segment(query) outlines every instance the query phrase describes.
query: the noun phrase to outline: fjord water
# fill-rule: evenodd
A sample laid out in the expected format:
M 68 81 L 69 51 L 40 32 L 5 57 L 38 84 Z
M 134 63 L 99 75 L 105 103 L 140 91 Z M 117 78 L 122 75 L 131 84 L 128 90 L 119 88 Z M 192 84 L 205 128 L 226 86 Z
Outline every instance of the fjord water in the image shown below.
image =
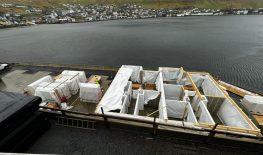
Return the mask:
M 84 64 L 118 66 L 124 64 L 141 65 L 149 67 L 166 66 L 178 67 L 183 66 L 186 70 L 205 71 L 209 72 L 220 79 L 256 92 L 263 93 L 263 16 L 218 16 L 214 17 L 194 17 L 172 18 L 164 18 L 140 20 L 131 20 L 107 21 L 89 23 L 42 25 L 20 28 L 4 29 L 0 31 L 0 61 L 11 62 L 55 63 L 58 64 Z

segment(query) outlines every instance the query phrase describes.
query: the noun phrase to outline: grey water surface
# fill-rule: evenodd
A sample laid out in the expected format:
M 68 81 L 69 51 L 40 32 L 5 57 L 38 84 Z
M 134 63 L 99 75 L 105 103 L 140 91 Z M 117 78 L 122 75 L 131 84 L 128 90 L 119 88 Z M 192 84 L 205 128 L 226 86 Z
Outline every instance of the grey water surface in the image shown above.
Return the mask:
M 183 66 L 185 70 L 206 71 L 223 80 L 231 83 L 259 93 L 263 93 L 263 16 L 222 16 L 200 17 L 163 18 L 140 20 L 141 19 L 108 21 L 87 23 L 65 24 L 41 25 L 19 28 L 4 29 L 0 30 L 0 61 L 13 62 L 48 63 L 65 64 L 85 64 L 115 66 L 124 64 L 141 65 L 148 67 L 167 66 L 178 67 Z

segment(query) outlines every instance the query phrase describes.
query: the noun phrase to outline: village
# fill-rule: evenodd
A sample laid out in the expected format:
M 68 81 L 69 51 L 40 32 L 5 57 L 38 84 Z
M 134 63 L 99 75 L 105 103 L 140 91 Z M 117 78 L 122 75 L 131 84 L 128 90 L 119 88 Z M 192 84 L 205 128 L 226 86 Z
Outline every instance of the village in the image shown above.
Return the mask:
M 0 4 L 0 28 L 14 27 L 19 26 L 26 26 L 38 24 L 50 24 L 69 23 L 90 22 L 111 20 L 130 19 L 143 19 L 148 18 L 171 17 L 200 16 L 208 16 L 231 15 L 263 15 L 263 8 L 253 9 L 244 8 L 242 9 L 237 9 L 233 8 L 229 9 L 214 9 L 192 8 L 169 8 L 153 9 L 145 8 L 139 5 L 132 4 L 114 5 L 116 4 L 108 5 L 89 5 L 85 6 L 78 4 L 64 4 L 59 8 L 52 8 L 42 9 L 24 5 L 14 4 Z M 13 10 L 23 10 L 19 12 L 19 13 Z

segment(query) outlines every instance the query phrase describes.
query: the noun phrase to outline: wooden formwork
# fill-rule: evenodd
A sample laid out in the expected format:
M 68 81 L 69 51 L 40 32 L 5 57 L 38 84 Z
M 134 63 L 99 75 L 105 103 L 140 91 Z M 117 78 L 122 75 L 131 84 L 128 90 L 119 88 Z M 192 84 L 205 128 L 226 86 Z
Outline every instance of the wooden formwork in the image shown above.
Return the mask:
M 256 137 L 260 137 L 261 135 L 260 129 L 251 129 L 241 128 L 229 126 L 223 125 L 218 125 L 215 130 L 218 130 L 230 132 L 240 133 L 247 134 L 255 135 Z M 195 125 L 199 127 L 206 128 L 213 129 L 213 128 L 215 125 L 203 123 L 200 123 Z
M 209 73 L 205 72 L 188 72 L 184 71 L 184 75 L 189 78 L 189 79 L 192 84 L 193 88 L 196 92 L 198 96 L 200 99 L 204 99 L 204 97 L 200 92 L 192 79 L 190 74 L 195 74 L 208 75 L 214 82 L 218 87 L 224 94 L 226 98 L 230 100 L 231 104 L 236 107 L 236 108 L 246 120 L 252 127 L 254 129 L 249 129 L 234 127 L 222 125 L 217 125 L 215 131 L 220 131 L 232 133 L 241 133 L 245 135 L 256 135 L 254 136 L 259 137 L 261 136 L 260 131 L 256 126 L 248 117 L 238 106 L 222 88 L 214 79 Z M 109 67 L 97 66 L 87 65 L 83 65 L 85 66 L 81 66 L 82 69 L 90 69 L 109 70 L 115 71 L 118 69 L 115 67 L 111 68 Z M 211 131 L 214 127 L 216 125 L 212 124 L 206 124 L 202 123 L 200 124 L 195 124 L 196 127 L 198 127 L 206 129 L 209 131 Z M 59 67 L 57 68 L 64 67 L 69 67 L 67 66 L 50 64 L 46 65 L 41 65 L 23 64 L 19 64 L 17 65 L 26 66 L 32 66 L 47 67 L 51 66 L 52 67 Z M 72 67 L 70 68 L 80 68 L 80 64 Z M 94 114 L 94 117 L 102 117 L 98 114 Z M 72 113 L 72 111 L 63 111 L 65 112 Z M 160 125 L 165 125 L 165 123 L 161 123 Z M 62 110 L 54 109 L 57 111 L 61 111 Z M 182 70 L 183 72 L 183 68 L 179 68 Z M 115 118 L 119 120 L 121 118 Z M 150 123 L 152 122 L 148 122 L 146 123 Z M 144 121 L 141 122 L 145 123 Z M 157 124 L 159 124 L 158 121 Z
M 223 93 L 226 98 L 227 99 L 229 100 L 231 104 L 235 107 L 242 116 L 249 124 L 252 128 L 252 129 L 241 128 L 228 126 L 224 125 L 218 125 L 216 128 L 216 130 L 221 130 L 229 132 L 235 132 L 247 134 L 252 134 L 256 136 L 261 136 L 261 134 L 260 130 L 248 117 L 234 101 L 227 93 L 226 91 L 222 89 L 222 88 L 214 79 L 209 73 L 205 72 L 186 72 L 186 74 L 193 86 L 197 93 L 197 94 L 201 100 L 203 97 L 200 92 L 198 88 L 196 86 L 190 75 L 191 74 L 196 74 L 207 75 L 216 85 Z M 212 124 L 208 124 L 202 123 L 200 124 L 196 124 L 196 126 L 207 128 L 213 129 L 212 128 L 215 126 Z
M 258 96 L 258 94 L 254 93 L 238 87 L 227 83 L 219 80 L 218 82 L 220 86 L 224 86 L 222 87 L 226 88 L 226 90 L 235 94 L 239 96 L 244 97 L 245 95 L 249 95 Z
M 193 80 L 188 72 L 186 72 L 186 75 L 190 81 L 192 85 L 194 90 L 195 90 L 197 94 L 200 99 L 204 99 L 204 98 L 197 87 Z

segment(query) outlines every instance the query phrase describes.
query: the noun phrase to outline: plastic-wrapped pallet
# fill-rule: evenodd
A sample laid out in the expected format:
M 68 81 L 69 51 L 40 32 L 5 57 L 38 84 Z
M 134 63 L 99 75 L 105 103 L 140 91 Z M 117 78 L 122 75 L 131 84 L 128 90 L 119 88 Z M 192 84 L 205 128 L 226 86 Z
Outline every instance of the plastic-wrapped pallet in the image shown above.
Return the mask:
M 59 83 L 63 83 L 67 84 L 72 95 L 74 95 L 78 93 L 79 87 L 78 82 L 79 84 L 79 78 L 76 76 L 63 75 L 60 79 L 55 80 L 55 82 Z
M 100 86 L 101 85 L 89 83 L 79 83 L 80 89 L 80 101 L 84 102 L 97 103 L 99 102 L 102 96 L 102 94 Z
M 65 70 L 60 74 L 65 75 L 73 76 L 77 75 L 79 80 L 79 82 L 84 83 L 87 81 L 86 75 L 84 71 L 77 71 Z
M 61 98 L 62 97 L 66 97 L 68 100 L 71 96 L 71 93 L 69 88 L 67 84 L 65 83 L 51 83 L 49 86 L 49 88 L 54 89 L 56 89 L 58 92 Z
M 56 91 L 49 88 L 45 87 L 37 87 L 36 91 L 35 89 L 35 94 L 33 95 L 41 97 L 42 101 L 42 102 L 51 101 L 59 103 L 61 102 L 59 97 L 57 93 L 55 92 Z
M 51 76 L 49 75 L 44 77 L 43 77 L 40 79 L 32 83 L 27 86 L 27 89 L 30 94 L 33 95 L 35 94 L 35 91 L 38 86 L 41 82 L 49 82 L 49 83 L 53 82 L 53 80 Z
M 52 83 L 50 82 L 43 82 L 39 83 L 37 87 L 46 87 Z
M 38 96 L 42 98 L 42 101 L 54 101 L 60 103 L 60 101 L 61 97 L 65 97 L 70 98 L 71 96 L 70 90 L 69 89 L 66 83 L 51 83 L 47 85 L 43 85 L 46 83 L 40 83 L 40 84 L 39 88 L 38 86 L 35 92 L 35 96 Z
M 263 114 L 263 97 L 261 96 L 257 96 L 245 95 L 241 103 L 243 104 L 241 105 L 244 105 L 247 109 L 248 110 L 251 112 L 262 114 Z

